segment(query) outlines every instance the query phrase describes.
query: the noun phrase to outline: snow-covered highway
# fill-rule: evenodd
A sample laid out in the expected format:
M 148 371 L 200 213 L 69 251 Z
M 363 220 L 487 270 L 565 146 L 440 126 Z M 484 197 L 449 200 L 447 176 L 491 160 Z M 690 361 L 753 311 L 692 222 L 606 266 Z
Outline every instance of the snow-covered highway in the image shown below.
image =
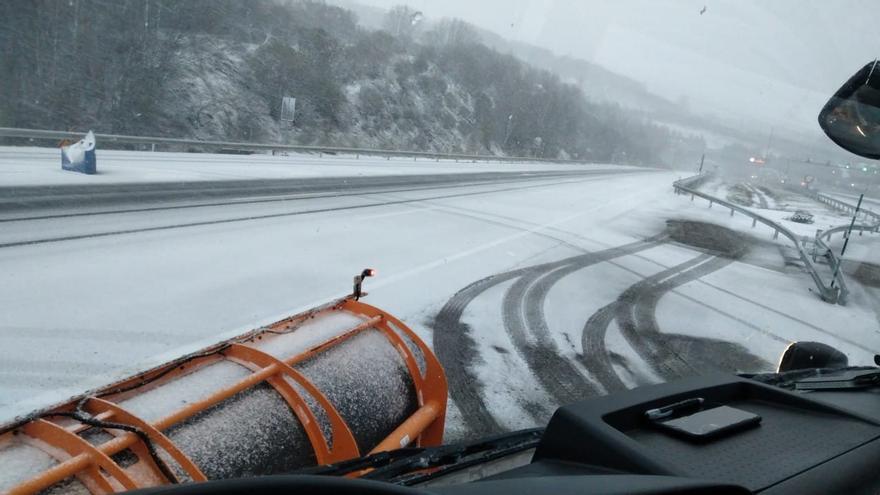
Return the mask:
M 24 185 L 43 189 L 39 201 L 0 210 L 0 422 L 348 292 L 351 276 L 367 266 L 378 269 L 379 277 L 367 281 L 368 301 L 402 318 L 434 348 L 448 371 L 452 399 L 449 423 L 451 439 L 468 429 L 487 431 L 539 424 L 558 404 L 580 396 L 715 369 L 732 372 L 765 370 L 791 340 L 824 340 L 845 350 L 855 363 L 867 359 L 880 343 L 875 313 L 857 301 L 845 308 L 824 304 L 809 292 L 810 278 L 785 262 L 785 252 L 764 231 L 750 231 L 750 222 L 674 195 L 671 186 L 678 173 L 611 166 L 419 163 L 332 157 L 325 158 L 219 157 L 227 171 L 250 166 L 254 185 L 288 185 L 282 190 L 218 189 L 208 162 L 198 180 L 196 165 L 171 156 L 158 165 L 169 178 L 176 163 L 191 176 L 183 182 L 211 184 L 212 197 L 138 198 L 160 181 L 127 170 L 130 181 L 101 183 L 101 175 L 83 178 L 83 185 L 109 192 L 139 184 L 132 193 L 97 202 L 56 201 L 49 186 L 68 184 L 80 177 L 56 174 L 47 161 L 15 159 L 15 147 L 0 152 L 0 191 L 24 191 Z M 692 240 L 689 227 L 705 221 L 726 227 L 702 235 L 731 242 L 706 246 Z M 116 152 L 117 159 L 134 167 L 146 153 Z M 192 155 L 204 161 L 215 155 Z M 239 176 L 228 184 L 245 184 Z

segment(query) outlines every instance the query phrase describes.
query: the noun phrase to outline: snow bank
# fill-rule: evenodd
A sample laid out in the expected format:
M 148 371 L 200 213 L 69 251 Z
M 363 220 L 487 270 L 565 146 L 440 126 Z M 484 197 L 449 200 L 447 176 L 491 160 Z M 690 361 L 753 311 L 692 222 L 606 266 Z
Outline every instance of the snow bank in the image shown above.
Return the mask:
M 323 177 L 382 176 L 425 174 L 497 172 L 592 169 L 619 169 L 628 167 L 616 165 L 598 165 L 495 162 L 458 162 L 454 160 L 436 160 L 342 155 L 326 155 L 291 153 L 284 156 L 265 153 L 248 155 L 197 153 L 146 152 L 107 150 L 101 151 L 101 171 L 95 175 L 68 174 L 58 168 L 58 151 L 50 148 L 0 146 L 0 187 L 75 184 L 109 184 L 132 183 L 304 178 Z

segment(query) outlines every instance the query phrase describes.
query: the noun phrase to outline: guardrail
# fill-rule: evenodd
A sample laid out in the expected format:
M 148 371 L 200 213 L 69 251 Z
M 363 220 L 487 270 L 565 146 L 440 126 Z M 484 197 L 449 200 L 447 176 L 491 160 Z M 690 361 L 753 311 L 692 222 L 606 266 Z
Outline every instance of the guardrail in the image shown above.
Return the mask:
M 875 233 L 880 232 L 880 223 L 876 224 L 855 224 L 851 226 L 847 224 L 846 225 L 842 225 L 825 230 L 819 230 L 817 233 L 817 239 L 830 239 L 834 234 L 842 232 L 844 233 L 844 237 L 846 237 L 846 233 L 851 227 L 853 231 Z
M 825 230 L 818 230 L 815 237 L 813 256 L 814 262 L 820 253 L 828 262 L 831 269 L 836 276 L 835 278 L 840 287 L 840 296 L 841 302 L 845 303 L 849 293 L 845 280 L 841 272 L 842 259 L 838 258 L 826 242 L 830 240 L 835 233 L 842 233 L 846 239 L 856 230 L 860 235 L 864 232 L 876 233 L 880 231 L 880 216 L 872 211 L 861 209 L 859 211 L 865 220 L 875 222 L 870 224 L 845 224 Z M 855 214 L 857 207 L 837 199 L 815 191 L 810 191 L 809 196 L 836 209 L 849 213 Z
M 534 162 L 543 162 L 569 164 L 584 164 L 590 162 L 583 160 L 575 160 L 529 157 L 489 155 L 477 155 L 415 151 L 360 148 L 314 146 L 283 144 L 210 141 L 189 139 L 103 134 L 95 133 L 98 143 L 140 144 L 149 145 L 154 152 L 156 145 L 197 147 L 222 150 L 241 151 L 287 151 L 305 153 L 345 154 L 390 157 L 397 157 L 475 161 Z M 0 127 L 0 137 L 44 140 L 81 139 L 85 132 L 80 132 L 11 128 Z
M 695 189 L 696 185 L 710 177 L 708 173 L 679 180 L 673 183 L 674 190 L 678 194 L 686 193 L 691 195 L 692 200 L 696 197 L 700 197 L 709 201 L 711 206 L 716 203 L 730 209 L 732 217 L 736 211 L 753 219 L 752 226 L 755 227 L 759 222 L 775 230 L 773 239 L 777 239 L 780 233 L 793 243 L 806 270 L 813 280 L 818 290 L 819 296 L 825 301 L 831 303 L 842 303 L 846 301 L 840 298 L 841 292 L 841 286 L 826 285 L 816 268 L 814 261 L 803 245 L 805 238 L 800 237 L 786 227 L 758 214 L 753 212 L 746 208 L 702 192 Z
M 813 261 L 820 255 L 826 259 L 835 276 L 831 283 L 837 282 L 840 287 L 840 296 L 841 302 L 845 303 L 849 293 L 846 283 L 840 269 L 842 262 L 834 253 L 827 243 L 834 234 L 843 232 L 845 238 L 851 234 L 850 229 L 859 233 L 868 232 L 875 233 L 880 231 L 880 215 L 867 208 L 861 207 L 858 213 L 862 221 L 870 223 L 856 224 L 845 224 L 826 230 L 818 230 L 815 236 L 813 247 Z M 857 206 L 846 202 L 818 191 L 789 184 L 786 188 L 792 191 L 810 198 L 816 201 L 848 214 L 855 214 Z
M 814 241 L 813 260 L 815 261 L 818 255 L 822 255 L 827 261 L 832 271 L 836 275 L 835 279 L 840 287 L 840 295 L 841 303 L 845 303 L 848 297 L 849 291 L 841 270 L 842 259 L 839 259 L 827 243 L 835 233 L 842 232 L 845 238 L 849 236 L 853 231 L 865 232 L 877 233 L 880 229 L 880 223 L 870 225 L 859 224 L 851 225 L 842 225 L 824 231 L 818 230 Z M 832 284 L 836 281 L 832 280 Z
M 798 192 L 840 211 L 852 214 L 854 214 L 856 209 L 856 205 L 851 204 L 817 191 L 802 188 Z M 872 221 L 875 223 L 880 223 L 880 215 L 867 208 L 862 207 L 859 211 L 859 213 L 865 221 Z
M 831 284 L 832 288 L 836 282 L 838 289 L 838 304 L 845 305 L 849 295 L 849 290 L 844 276 L 841 270 L 841 260 L 838 259 L 828 245 L 817 236 L 813 244 L 813 261 L 815 261 L 819 252 L 825 258 L 833 274 Z

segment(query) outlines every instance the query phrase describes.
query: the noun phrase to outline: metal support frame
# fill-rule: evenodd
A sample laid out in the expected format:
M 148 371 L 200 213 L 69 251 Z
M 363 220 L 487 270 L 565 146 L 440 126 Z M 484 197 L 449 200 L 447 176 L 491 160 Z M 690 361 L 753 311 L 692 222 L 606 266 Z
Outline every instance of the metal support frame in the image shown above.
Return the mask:
M 319 464 L 336 463 L 362 455 L 351 430 L 330 400 L 293 366 L 309 359 L 369 329 L 379 330 L 397 351 L 411 376 L 419 407 L 370 452 L 379 452 L 413 444 L 421 446 L 439 445 L 442 441 L 447 399 L 447 384 L 441 364 L 424 342 L 402 322 L 381 310 L 348 297 L 282 320 L 194 354 L 108 386 L 88 396 L 80 397 L 41 412 L 36 418 L 13 426 L 19 433 L 14 441 L 23 441 L 58 459 L 59 463 L 12 488 L 15 495 L 36 493 L 73 476 L 77 477 L 92 493 L 101 494 L 163 484 L 168 482 L 153 459 L 141 434 L 156 448 L 161 448 L 194 482 L 207 479 L 201 469 L 162 432 L 175 425 L 260 383 L 267 383 L 282 397 L 305 431 Z M 178 409 L 154 421 L 146 421 L 120 406 L 118 402 L 165 384 L 224 359 L 252 370 L 250 374 Z M 254 347 L 256 341 L 275 338 L 275 334 L 295 331 L 311 318 L 334 311 L 345 311 L 359 316 L 363 321 L 351 328 L 296 355 L 281 359 Z M 93 446 L 79 435 L 95 425 L 84 424 L 69 417 L 78 405 L 95 420 L 131 426 L 140 430 L 139 434 L 110 427 L 104 429 L 114 438 Z M 124 469 L 110 458 L 129 448 L 139 459 Z M 329 422 L 331 438 L 326 438 L 310 403 L 320 406 Z M 426 369 L 423 374 L 413 353 L 417 350 L 422 355 Z M 0 434 L 0 442 L 11 441 L 11 428 Z M 309 403 L 302 395 L 304 390 L 314 401 Z
M 45 451 L 60 461 L 48 478 L 60 481 L 75 475 L 94 494 L 114 493 L 120 487 L 130 491 L 139 487 L 127 473 L 114 462 L 108 455 L 77 435 L 54 423 L 43 419 L 38 419 L 26 424 L 22 429 L 22 433 L 51 447 Z M 29 493 L 49 487 L 38 478 L 26 482 L 10 490 L 10 494 Z M 107 478 L 101 471 L 108 473 L 113 478 Z
M 265 380 L 283 397 L 299 420 L 311 442 L 318 464 L 330 464 L 360 456 L 356 441 L 350 429 L 335 407 L 308 379 L 278 358 L 250 346 L 234 343 L 224 354 L 251 368 L 256 372 L 270 373 Z M 305 390 L 325 410 L 331 427 L 332 439 L 325 438 L 315 415 L 307 403 L 294 387 L 283 378 L 290 378 Z

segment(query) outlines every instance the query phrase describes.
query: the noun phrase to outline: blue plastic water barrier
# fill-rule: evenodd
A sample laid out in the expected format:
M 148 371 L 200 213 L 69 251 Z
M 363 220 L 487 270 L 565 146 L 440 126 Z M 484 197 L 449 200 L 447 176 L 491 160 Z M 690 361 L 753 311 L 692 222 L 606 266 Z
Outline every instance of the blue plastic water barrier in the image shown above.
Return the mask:
M 71 145 L 62 147 L 62 169 L 87 174 L 97 174 L 96 166 L 95 141 L 95 137 L 92 131 L 89 131 L 85 137 L 80 141 Z

